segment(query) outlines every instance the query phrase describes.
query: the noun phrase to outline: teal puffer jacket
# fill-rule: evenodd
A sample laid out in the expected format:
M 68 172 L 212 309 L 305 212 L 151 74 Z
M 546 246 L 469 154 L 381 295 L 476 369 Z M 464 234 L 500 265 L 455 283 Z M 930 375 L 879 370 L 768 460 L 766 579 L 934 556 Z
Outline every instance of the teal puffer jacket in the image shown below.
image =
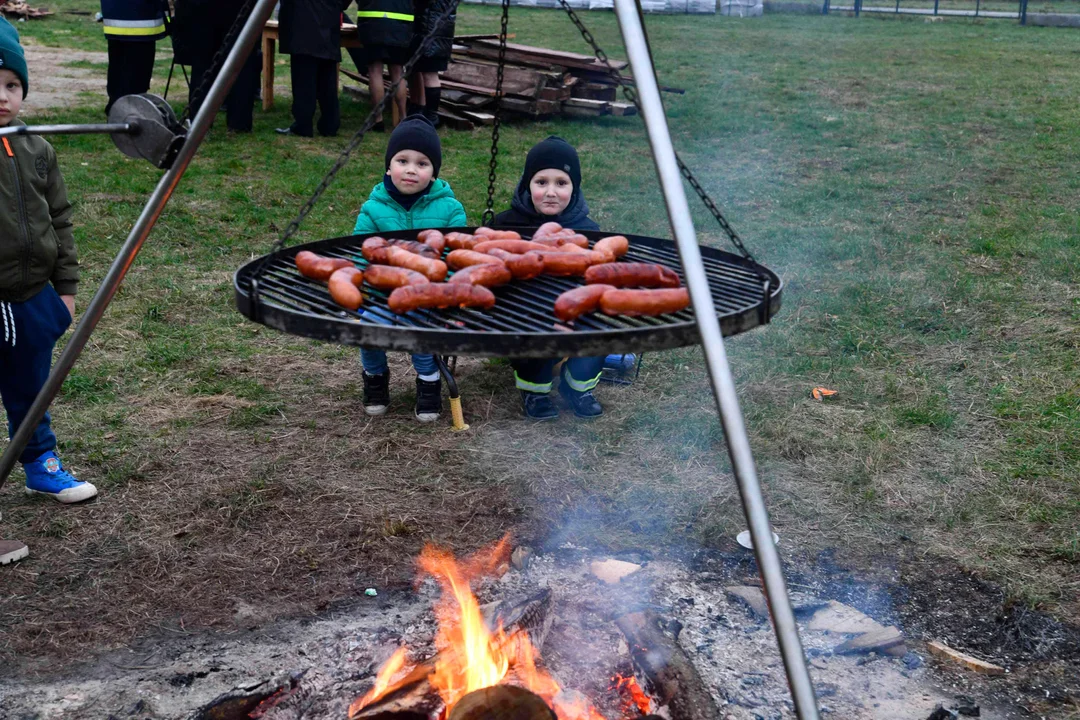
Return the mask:
M 435 179 L 429 193 L 419 199 L 408 212 L 391 197 L 381 181 L 373 188 L 368 200 L 363 204 L 352 234 L 364 234 L 400 230 L 442 227 L 458 227 L 467 225 L 466 213 L 462 205 L 456 198 L 448 183 L 441 179 Z

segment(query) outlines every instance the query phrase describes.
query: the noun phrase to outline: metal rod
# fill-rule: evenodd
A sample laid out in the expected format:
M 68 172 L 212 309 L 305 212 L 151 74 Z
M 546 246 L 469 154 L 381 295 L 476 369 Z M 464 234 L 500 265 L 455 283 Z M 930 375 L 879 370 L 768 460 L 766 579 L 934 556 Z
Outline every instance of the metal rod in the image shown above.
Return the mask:
M 614 0 L 614 6 L 637 88 L 642 112 L 674 236 L 679 249 L 723 430 L 741 497 L 797 716 L 801 720 L 817 720 L 819 715 L 815 696 L 787 592 L 779 555 L 773 542 L 770 525 L 724 344 L 668 127 L 636 0 Z
M 137 126 L 130 123 L 103 123 L 101 124 L 64 124 L 27 126 L 23 125 L 0 128 L 0 136 L 33 135 L 49 135 L 66 134 L 70 135 L 85 134 L 129 134 L 137 132 Z
M 252 50 L 273 10 L 276 0 L 258 0 L 214 82 L 192 125 L 172 167 L 163 175 L 147 202 L 120 251 L 71 336 L 25 418 L 0 458 L 0 487 L 8 477 L 32 434 L 78 358 L 160 215 L 213 122 L 241 67 Z

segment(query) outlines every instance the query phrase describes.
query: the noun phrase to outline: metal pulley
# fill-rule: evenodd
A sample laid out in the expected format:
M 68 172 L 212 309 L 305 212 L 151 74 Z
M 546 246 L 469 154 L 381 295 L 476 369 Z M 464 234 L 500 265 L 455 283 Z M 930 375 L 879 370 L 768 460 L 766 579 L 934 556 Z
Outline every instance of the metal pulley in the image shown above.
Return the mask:
M 127 156 L 148 160 L 158 168 L 169 169 L 186 138 L 186 130 L 180 123 L 170 105 L 160 97 L 149 94 L 125 96 L 117 100 L 110 110 L 108 123 L 92 124 L 20 125 L 0 128 L 0 137 L 20 135 L 104 134 L 110 134 L 116 146 Z

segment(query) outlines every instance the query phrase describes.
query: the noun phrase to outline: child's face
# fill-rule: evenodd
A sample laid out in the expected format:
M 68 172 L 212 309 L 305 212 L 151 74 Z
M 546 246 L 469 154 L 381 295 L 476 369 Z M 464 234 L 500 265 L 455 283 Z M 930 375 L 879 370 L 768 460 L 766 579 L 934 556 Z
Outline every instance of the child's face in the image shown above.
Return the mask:
M 23 89 L 21 81 L 15 73 L 6 69 L 0 69 L 0 126 L 7 126 L 19 113 L 23 99 Z
M 566 172 L 555 169 L 545 169 L 535 174 L 530 181 L 530 192 L 534 208 L 538 213 L 548 216 L 556 216 L 563 212 L 569 204 L 573 191 L 573 183 L 570 177 Z
M 426 155 L 414 150 L 402 150 L 391 158 L 389 172 L 392 182 L 397 190 L 406 195 L 410 195 L 423 191 L 431 182 L 434 170 L 432 163 Z

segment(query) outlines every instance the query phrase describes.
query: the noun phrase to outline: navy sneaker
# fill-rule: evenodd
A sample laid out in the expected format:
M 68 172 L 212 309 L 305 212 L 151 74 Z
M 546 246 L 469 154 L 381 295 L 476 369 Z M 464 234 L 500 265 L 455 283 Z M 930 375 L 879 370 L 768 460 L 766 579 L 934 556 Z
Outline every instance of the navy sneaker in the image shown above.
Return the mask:
M 441 397 L 441 380 L 426 381 L 416 378 L 416 397 L 415 416 L 422 423 L 432 422 L 438 419 L 442 410 Z
M 603 414 L 602 407 L 589 391 L 582 392 L 572 389 L 567 382 L 563 381 L 559 385 L 558 391 L 577 417 L 587 419 L 595 418 Z
M 57 455 L 52 451 L 48 451 L 30 463 L 23 463 L 26 477 L 26 493 L 30 495 L 37 494 L 47 495 L 64 504 L 84 501 L 97 495 L 97 489 L 93 484 L 79 481 L 64 469 Z
M 544 421 L 553 420 L 558 417 L 559 411 L 547 393 L 540 393 L 520 390 L 525 416 L 531 420 Z
M 369 375 L 362 371 L 363 385 L 363 405 L 365 413 L 369 415 L 381 415 L 385 413 L 390 400 L 389 381 L 389 373 L 384 373 L 377 375 Z

